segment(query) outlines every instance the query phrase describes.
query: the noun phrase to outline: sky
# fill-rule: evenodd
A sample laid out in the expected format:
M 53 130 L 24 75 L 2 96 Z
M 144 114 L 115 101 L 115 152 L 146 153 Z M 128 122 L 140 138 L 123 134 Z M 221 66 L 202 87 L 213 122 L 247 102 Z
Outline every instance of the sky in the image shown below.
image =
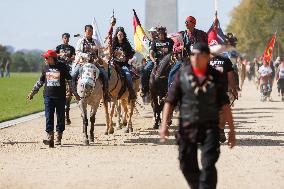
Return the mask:
M 107 35 L 107 31 L 109 27 L 109 22 L 113 8 L 115 11 L 115 16 L 117 19 L 117 26 L 124 26 L 126 31 L 131 42 L 133 37 L 133 31 L 132 22 L 133 14 L 132 9 L 135 9 L 143 26 L 145 18 L 145 0 L 56 0 L 0 0 L 0 44 L 13 46 L 16 50 L 23 49 L 54 49 L 57 45 L 61 43 L 61 34 L 67 32 L 73 35 L 79 33 L 83 34 L 84 26 L 91 23 L 94 17 L 96 18 L 100 32 L 103 38 Z M 215 10 L 214 5 L 214 0 L 178 0 L 178 12 L 179 30 L 184 30 L 184 21 L 187 16 L 192 15 L 197 19 L 197 23 L 196 28 L 207 31 L 212 24 Z M 218 15 L 222 28 L 225 29 L 230 20 L 230 13 L 234 7 L 240 3 L 240 0 L 218 0 Z M 70 45 L 75 45 L 77 39 L 71 38 Z

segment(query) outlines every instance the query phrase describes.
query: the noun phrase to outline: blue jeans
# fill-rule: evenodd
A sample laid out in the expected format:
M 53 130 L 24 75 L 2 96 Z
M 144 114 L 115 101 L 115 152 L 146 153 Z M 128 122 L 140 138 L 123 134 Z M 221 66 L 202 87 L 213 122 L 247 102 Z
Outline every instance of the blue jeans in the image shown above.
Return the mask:
M 132 76 L 130 71 L 128 67 L 126 66 L 122 66 L 121 69 L 122 72 L 125 77 L 126 77 L 128 88 L 132 88 L 131 89 L 133 88 Z
M 105 72 L 105 69 L 101 66 L 97 68 L 100 70 L 100 74 L 99 77 L 101 77 L 103 81 L 104 92 L 106 90 L 108 90 L 108 74 L 106 70 Z
M 182 64 L 182 61 L 177 61 L 171 69 L 170 74 L 169 72 L 168 83 L 168 89 L 170 87 L 174 79 L 174 77 L 177 72 L 180 68 Z
M 143 69 L 142 72 L 141 78 L 142 92 L 147 92 L 149 89 L 149 85 L 150 75 L 154 66 L 154 63 L 150 60 L 148 60 L 147 63 Z
M 44 97 L 45 110 L 46 124 L 46 132 L 49 133 L 54 131 L 54 115 L 56 109 L 57 122 L 56 129 L 56 131 L 62 133 L 65 129 L 65 108 L 66 98 L 56 98 Z

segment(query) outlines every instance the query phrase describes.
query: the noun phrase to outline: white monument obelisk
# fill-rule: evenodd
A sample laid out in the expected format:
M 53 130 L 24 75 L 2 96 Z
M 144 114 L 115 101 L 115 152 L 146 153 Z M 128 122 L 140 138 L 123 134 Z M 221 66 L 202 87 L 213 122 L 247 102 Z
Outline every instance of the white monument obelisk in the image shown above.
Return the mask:
M 169 33 L 177 32 L 178 26 L 178 17 L 177 10 L 178 12 L 177 0 L 146 0 L 146 9 L 145 7 L 146 15 L 145 13 L 146 19 L 146 30 L 150 29 L 151 27 L 162 26 L 167 27 L 168 33 Z

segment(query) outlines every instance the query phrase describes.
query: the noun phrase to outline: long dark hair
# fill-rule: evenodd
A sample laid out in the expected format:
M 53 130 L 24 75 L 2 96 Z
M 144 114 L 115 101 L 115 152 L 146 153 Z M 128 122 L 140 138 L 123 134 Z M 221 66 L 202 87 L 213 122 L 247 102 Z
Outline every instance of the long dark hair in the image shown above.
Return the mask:
M 112 41 L 113 41 L 112 48 L 113 52 L 115 50 L 117 46 L 121 45 L 123 49 L 127 51 L 127 53 L 131 53 L 127 55 L 128 57 L 129 58 L 133 58 L 130 56 L 133 56 L 135 52 L 131 46 L 131 45 L 127 37 L 127 35 L 123 27 L 119 27 L 117 28 Z M 123 44 L 120 44 L 117 36 L 118 32 L 122 32 L 124 36 L 122 43 Z
M 127 37 L 127 35 L 123 27 L 118 27 L 116 30 L 116 31 L 113 38 L 113 48 L 114 48 L 119 45 L 119 41 L 117 36 L 118 32 L 122 32 L 124 36 L 123 40 L 121 45 L 124 47 L 128 46 L 129 45 L 130 45 L 129 41 Z

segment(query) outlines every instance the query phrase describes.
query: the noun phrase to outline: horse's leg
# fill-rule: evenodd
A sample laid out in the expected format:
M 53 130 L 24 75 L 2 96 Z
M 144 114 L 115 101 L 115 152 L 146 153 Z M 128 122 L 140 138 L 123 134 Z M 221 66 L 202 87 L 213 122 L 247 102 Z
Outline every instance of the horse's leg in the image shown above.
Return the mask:
M 99 105 L 100 102 L 98 101 L 96 104 L 91 107 L 90 118 L 91 127 L 90 128 L 90 141 L 93 142 L 94 142 L 94 127 L 95 123 L 96 115 Z
M 79 106 L 81 110 L 81 116 L 83 120 L 83 141 L 85 145 L 89 145 L 89 143 L 87 131 L 88 122 L 87 115 L 87 103 L 84 99 L 79 102 Z
M 125 100 L 121 100 L 121 104 L 120 105 L 122 106 L 123 110 L 123 114 L 120 115 L 123 115 L 123 119 L 122 124 L 123 126 L 127 126 L 128 120 L 127 122 L 127 118 L 130 116 L 128 116 L 128 112 L 129 108 L 126 106 L 128 106 L 128 102 Z
M 121 120 L 122 112 L 121 105 L 120 101 L 117 101 L 116 108 L 117 117 L 116 126 L 117 129 L 121 129 L 122 128 L 121 125 Z
M 125 123 L 125 127 L 126 126 L 124 131 L 125 133 L 129 133 L 129 129 L 128 124 L 127 115 L 129 110 L 128 109 L 128 100 L 123 99 L 122 101 L 121 99 L 121 104 L 123 111 L 123 126 Z
M 115 108 L 117 101 L 115 98 L 114 100 L 111 104 L 111 111 L 109 115 L 109 123 L 112 127 L 113 123 L 113 119 Z
M 71 123 L 70 116 L 69 115 L 70 109 L 70 105 L 72 97 L 72 94 L 71 93 L 67 93 L 66 96 L 66 102 L 65 115 L 66 125 L 70 125 Z
M 104 107 L 106 120 L 106 128 L 107 130 L 105 131 L 109 133 L 107 134 L 113 134 L 114 133 L 114 129 L 112 123 L 111 124 L 109 114 L 108 107 L 108 103 L 104 103 Z
M 155 119 L 154 122 L 155 122 L 153 127 L 154 129 L 158 129 L 159 127 L 159 122 L 158 113 L 159 115 L 158 111 L 159 105 L 158 104 L 158 100 L 156 96 L 155 98 L 154 96 L 153 100 L 152 104 L 153 102 L 152 108 L 153 106 L 154 118 Z
M 134 100 L 130 102 L 128 106 L 128 112 L 129 110 L 127 127 L 129 130 L 129 132 L 133 132 L 133 128 L 132 119 L 133 113 L 135 106 L 135 102 Z

